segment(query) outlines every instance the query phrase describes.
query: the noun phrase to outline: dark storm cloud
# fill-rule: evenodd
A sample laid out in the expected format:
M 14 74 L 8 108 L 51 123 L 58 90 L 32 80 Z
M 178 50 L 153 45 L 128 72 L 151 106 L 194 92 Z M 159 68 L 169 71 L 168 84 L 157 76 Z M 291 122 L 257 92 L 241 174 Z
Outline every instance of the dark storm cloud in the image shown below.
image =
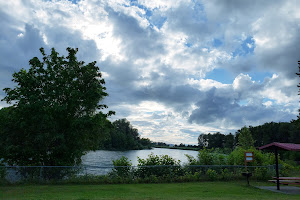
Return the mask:
M 251 18 L 254 16 L 261 15 L 262 12 L 264 12 L 271 7 L 275 7 L 279 6 L 284 2 L 279 0 L 269 1 L 263 1 L 257 0 L 245 1 L 225 0 L 221 1 L 215 0 L 204 0 L 203 3 L 204 7 L 210 11 L 216 13 L 215 17 L 219 20 L 226 19 L 226 17 L 233 16 L 238 16 L 238 17 L 242 16 L 246 18 Z M 213 18 L 213 16 L 210 17 Z
M 189 107 L 193 101 L 197 98 L 199 94 L 199 90 L 195 89 L 188 85 L 180 85 L 176 86 L 170 85 L 159 85 L 161 86 L 157 86 L 144 88 L 141 93 L 143 94 L 150 100 L 158 101 L 168 106 L 170 106 L 175 107 L 177 111 L 184 111 L 185 109 L 189 109 Z
M 161 42 L 161 38 L 157 32 L 149 27 L 145 28 L 141 27 L 137 19 L 131 16 L 126 15 L 122 13 L 114 11 L 112 8 L 108 8 L 107 10 L 109 14 L 108 16 L 111 21 L 114 25 L 113 33 L 115 37 L 122 39 L 122 50 L 125 55 L 127 55 L 130 59 L 134 59 L 152 57 L 158 54 L 164 53 L 164 47 Z
M 60 54 L 61 55 L 66 55 L 66 48 L 69 47 L 74 48 L 78 48 L 79 52 L 78 50 L 77 56 L 78 60 L 83 60 L 87 63 L 95 61 L 97 61 L 99 57 L 100 54 L 101 56 L 101 51 L 98 49 L 94 40 L 83 39 L 83 34 L 79 31 L 71 31 L 68 29 L 64 27 L 62 27 L 58 25 L 59 26 L 51 27 L 45 27 L 43 31 L 45 32 L 47 38 L 48 44 L 50 48 L 54 47 Z
M 2 90 L 6 87 L 11 87 L 14 85 L 11 81 L 13 73 L 20 70 L 21 68 L 28 69 L 29 65 L 28 66 L 28 61 L 35 56 L 39 55 L 39 48 L 45 45 L 39 33 L 39 30 L 28 24 L 26 24 L 23 32 L 15 28 L 7 26 L 3 26 L 3 28 L 0 34 L 0 61 L 1 59 L 0 68 L 0 89 Z M 3 97 L 2 94 L 1 92 L 1 97 Z
M 101 63 L 100 66 L 104 66 L 102 69 L 110 75 L 106 80 L 106 84 L 109 97 L 105 101 L 109 105 L 116 106 L 120 104 L 138 104 L 143 101 L 152 101 L 159 102 L 168 107 L 172 107 L 178 112 L 182 113 L 188 111 L 190 107 L 198 98 L 200 91 L 182 82 L 187 77 L 182 72 L 166 66 L 160 66 L 160 72 L 151 72 L 149 77 L 145 77 L 141 76 L 141 71 L 144 66 L 136 65 L 129 61 L 127 62 L 116 63 L 108 60 Z M 130 112 L 130 109 L 126 109 L 122 108 L 122 113 Z M 147 82 L 147 85 L 143 85 L 142 82 Z
M 203 123 L 214 122 L 220 119 L 221 119 L 225 118 L 228 113 L 228 111 L 233 110 L 237 107 L 238 107 L 238 105 L 234 99 L 233 99 L 229 96 L 217 96 L 216 93 L 217 88 L 213 88 L 208 91 L 202 94 L 196 105 L 198 108 L 192 112 L 192 113 L 189 119 L 189 122 Z
M 3 3 L 7 11 L 0 10 L 0 89 L 12 86 L 11 75 L 22 67 L 28 68 L 28 60 L 40 54 L 38 49 L 43 46 L 48 54 L 52 46 L 62 55 L 66 55 L 66 47 L 79 47 L 78 60 L 83 60 L 87 63 L 96 60 L 104 76 L 109 97 L 105 98 L 104 103 L 117 112 L 117 117 L 129 117 L 133 124 L 144 128 L 148 135 L 155 137 L 174 138 L 179 142 L 183 136 L 195 136 L 199 127 L 206 130 L 223 131 L 246 125 L 257 125 L 271 121 L 287 121 L 296 117 L 297 97 L 297 60 L 300 60 L 300 42 L 298 17 L 293 10 L 292 1 L 233 1 L 229 0 L 219 1 L 214 0 L 171 2 L 164 3 L 156 2 L 148 8 L 141 6 L 136 2 L 134 6 L 113 1 L 82 1 L 75 5 L 62 1 L 41 2 L 34 4 L 28 1 L 22 3 L 22 18 L 13 4 Z M 222 84 L 222 77 L 211 77 L 215 80 L 203 80 L 206 74 L 216 68 L 218 68 L 235 76 L 234 83 Z M 259 78 L 251 77 L 251 73 L 258 70 L 266 74 Z M 157 7 L 150 11 L 154 5 L 167 5 Z M 111 46 L 107 45 L 107 41 L 112 42 Z M 5 94 L 1 90 L 0 98 Z
M 174 31 L 178 31 L 186 33 L 189 37 L 194 38 L 203 39 L 208 36 L 208 34 L 212 33 L 213 29 L 216 28 L 216 24 L 211 23 L 207 23 L 207 19 L 205 11 L 203 5 L 199 3 L 187 4 L 183 2 L 182 2 L 180 6 L 175 9 L 170 10 L 167 15 L 168 17 L 168 28 L 169 28 Z
M 226 94 L 221 89 L 213 88 L 206 92 L 203 92 L 200 98 L 196 104 L 198 108 L 192 111 L 192 113 L 189 118 L 189 122 L 192 123 L 203 124 L 216 123 L 220 122 L 224 120 L 229 124 L 236 126 L 241 126 L 251 124 L 257 125 L 266 121 L 272 117 L 272 121 L 288 121 L 296 117 L 295 115 L 285 112 L 281 111 L 278 106 L 266 107 L 264 104 L 263 106 L 261 97 L 254 98 L 252 103 L 248 103 L 247 105 L 240 105 L 239 102 L 245 98 L 235 98 L 235 96 L 245 96 L 240 94 L 234 95 L 236 91 L 232 91 Z M 251 88 L 247 92 L 252 93 Z
M 294 28 L 290 27 L 293 29 L 297 29 L 295 30 L 291 30 L 295 35 L 295 37 L 286 44 L 283 45 L 279 48 L 273 48 L 269 49 L 266 51 L 264 51 L 257 55 L 257 59 L 260 67 L 268 70 L 272 70 L 281 74 L 285 76 L 289 79 L 293 79 L 297 76 L 294 74 L 298 71 L 297 67 L 297 61 L 300 60 L 300 45 L 296 45 L 300 43 L 300 27 Z M 294 24 L 295 27 L 298 24 Z
M 34 57 L 42 58 L 39 49 L 44 46 L 46 52 L 50 53 L 50 48 L 54 47 L 61 55 L 66 55 L 66 48 L 68 47 L 79 48 L 78 57 L 79 60 L 83 59 L 87 62 L 91 62 L 97 60 L 99 52 L 94 41 L 90 40 L 83 40 L 82 36 L 79 32 L 71 33 L 67 29 L 59 28 L 47 28 L 46 33 L 48 34 L 44 36 L 46 36 L 49 43 L 49 47 L 43 40 L 42 32 L 38 29 L 33 26 L 35 25 L 25 24 L 24 31 L 19 30 L 14 27 L 4 26 L 0 34 L 0 61 L 1 59 L 0 68 L 0 98 L 2 99 L 6 94 L 2 91 L 6 87 L 14 87 L 14 83 L 11 81 L 13 73 L 19 71 L 21 68 L 28 69 L 29 67 L 28 61 Z M 10 19 L 7 15 L 6 18 Z

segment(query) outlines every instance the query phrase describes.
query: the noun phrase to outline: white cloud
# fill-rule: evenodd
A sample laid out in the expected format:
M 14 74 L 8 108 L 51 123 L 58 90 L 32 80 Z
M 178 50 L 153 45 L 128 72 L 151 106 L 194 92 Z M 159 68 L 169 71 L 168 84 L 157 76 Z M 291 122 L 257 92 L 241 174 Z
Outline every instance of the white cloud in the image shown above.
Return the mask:
M 79 48 L 78 58 L 87 62 L 97 60 L 107 84 L 109 96 L 104 102 L 113 110 L 117 112 L 116 119 L 125 117 L 137 127 L 143 136 L 148 137 L 156 141 L 183 143 L 196 143 L 197 134 L 218 131 L 225 133 L 231 132 L 245 125 L 257 125 L 271 121 L 288 121 L 295 117 L 299 106 L 296 86 L 299 81 L 296 75 L 300 49 L 299 22 L 299 7 L 296 1 L 278 1 L 274 2 L 248 1 L 241 2 L 204 0 L 200 1 L 181 0 L 153 1 L 140 0 L 136 2 L 114 0 L 110 1 L 94 0 L 82 0 L 75 4 L 68 0 L 52 1 L 30 0 L 32 1 L 0 1 L 0 24 L 2 29 L 0 35 L 0 89 L 13 86 L 10 81 L 13 71 L 17 71 L 22 67 L 29 68 L 26 64 L 30 58 L 39 55 L 38 50 L 42 45 L 48 50 L 54 46 L 61 54 L 65 54 L 65 48 L 69 46 Z M 233 73 L 233 83 L 222 84 L 222 77 L 205 78 L 207 74 L 216 68 Z M 4 97 L 4 92 L 0 92 L 0 98 Z M 255 77 L 259 74 L 263 77 Z

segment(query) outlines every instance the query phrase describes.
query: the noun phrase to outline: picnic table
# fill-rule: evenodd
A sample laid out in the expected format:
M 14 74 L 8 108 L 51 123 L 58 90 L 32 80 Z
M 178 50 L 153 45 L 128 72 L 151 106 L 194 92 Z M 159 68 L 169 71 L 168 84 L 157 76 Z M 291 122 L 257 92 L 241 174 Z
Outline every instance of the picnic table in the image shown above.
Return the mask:
M 272 176 L 273 180 L 269 180 L 269 182 L 277 183 L 277 180 L 279 180 L 279 183 L 285 185 L 300 185 L 300 177 L 282 177 L 276 178 L 278 177 L 273 177 Z
M 278 157 L 278 150 L 298 151 L 300 152 L 300 144 L 284 143 L 273 142 L 273 143 L 265 145 L 261 147 L 259 147 L 260 150 L 265 149 L 269 149 L 274 150 L 275 154 L 276 172 L 276 176 L 275 180 L 277 184 L 277 190 L 280 190 L 280 181 L 281 183 L 281 184 L 286 183 L 299 185 L 299 181 L 298 179 L 299 177 L 279 177 Z M 272 182 L 274 181 L 272 180 L 271 180 Z M 279 179 L 281 178 L 281 180 Z M 293 179 L 290 179 L 291 178 Z

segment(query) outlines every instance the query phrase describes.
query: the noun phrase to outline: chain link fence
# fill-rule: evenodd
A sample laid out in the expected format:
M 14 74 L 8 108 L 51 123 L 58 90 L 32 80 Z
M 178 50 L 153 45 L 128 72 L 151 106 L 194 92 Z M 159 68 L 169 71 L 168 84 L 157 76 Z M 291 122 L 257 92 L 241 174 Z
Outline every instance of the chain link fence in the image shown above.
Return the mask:
M 187 166 L 173 165 L 170 166 L 166 165 L 142 166 L 95 166 L 84 165 L 80 166 L 0 166 L 0 177 L 3 182 L 11 183 L 28 182 L 70 181 L 75 182 L 77 180 L 90 179 L 105 180 L 107 181 L 117 179 L 119 180 L 125 178 L 130 181 L 147 179 L 152 178 L 161 180 L 165 179 L 170 180 L 177 180 L 179 179 L 183 181 L 202 180 L 214 180 L 218 179 L 227 180 L 242 178 L 241 173 L 245 171 L 245 166 L 239 165 L 232 166 L 230 165 L 185 165 Z M 275 174 L 275 167 L 271 165 L 269 166 L 248 166 L 247 170 L 252 173 L 255 178 L 263 180 L 267 179 Z

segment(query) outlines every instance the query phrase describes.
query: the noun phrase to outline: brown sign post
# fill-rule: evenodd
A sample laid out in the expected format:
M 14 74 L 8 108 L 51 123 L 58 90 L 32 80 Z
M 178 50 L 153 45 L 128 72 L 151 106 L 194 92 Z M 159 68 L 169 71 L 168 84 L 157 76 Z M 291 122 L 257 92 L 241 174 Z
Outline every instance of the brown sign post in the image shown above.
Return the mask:
M 245 166 L 246 172 L 243 172 L 242 175 L 245 176 L 246 176 L 248 185 L 249 185 L 249 177 L 253 175 L 252 174 L 251 172 L 248 172 L 247 167 L 247 163 L 249 162 L 253 162 L 254 160 L 254 152 L 245 152 L 244 156 Z
M 254 152 L 245 152 L 244 157 L 245 163 L 245 167 L 247 170 L 247 162 L 253 162 L 254 160 Z

